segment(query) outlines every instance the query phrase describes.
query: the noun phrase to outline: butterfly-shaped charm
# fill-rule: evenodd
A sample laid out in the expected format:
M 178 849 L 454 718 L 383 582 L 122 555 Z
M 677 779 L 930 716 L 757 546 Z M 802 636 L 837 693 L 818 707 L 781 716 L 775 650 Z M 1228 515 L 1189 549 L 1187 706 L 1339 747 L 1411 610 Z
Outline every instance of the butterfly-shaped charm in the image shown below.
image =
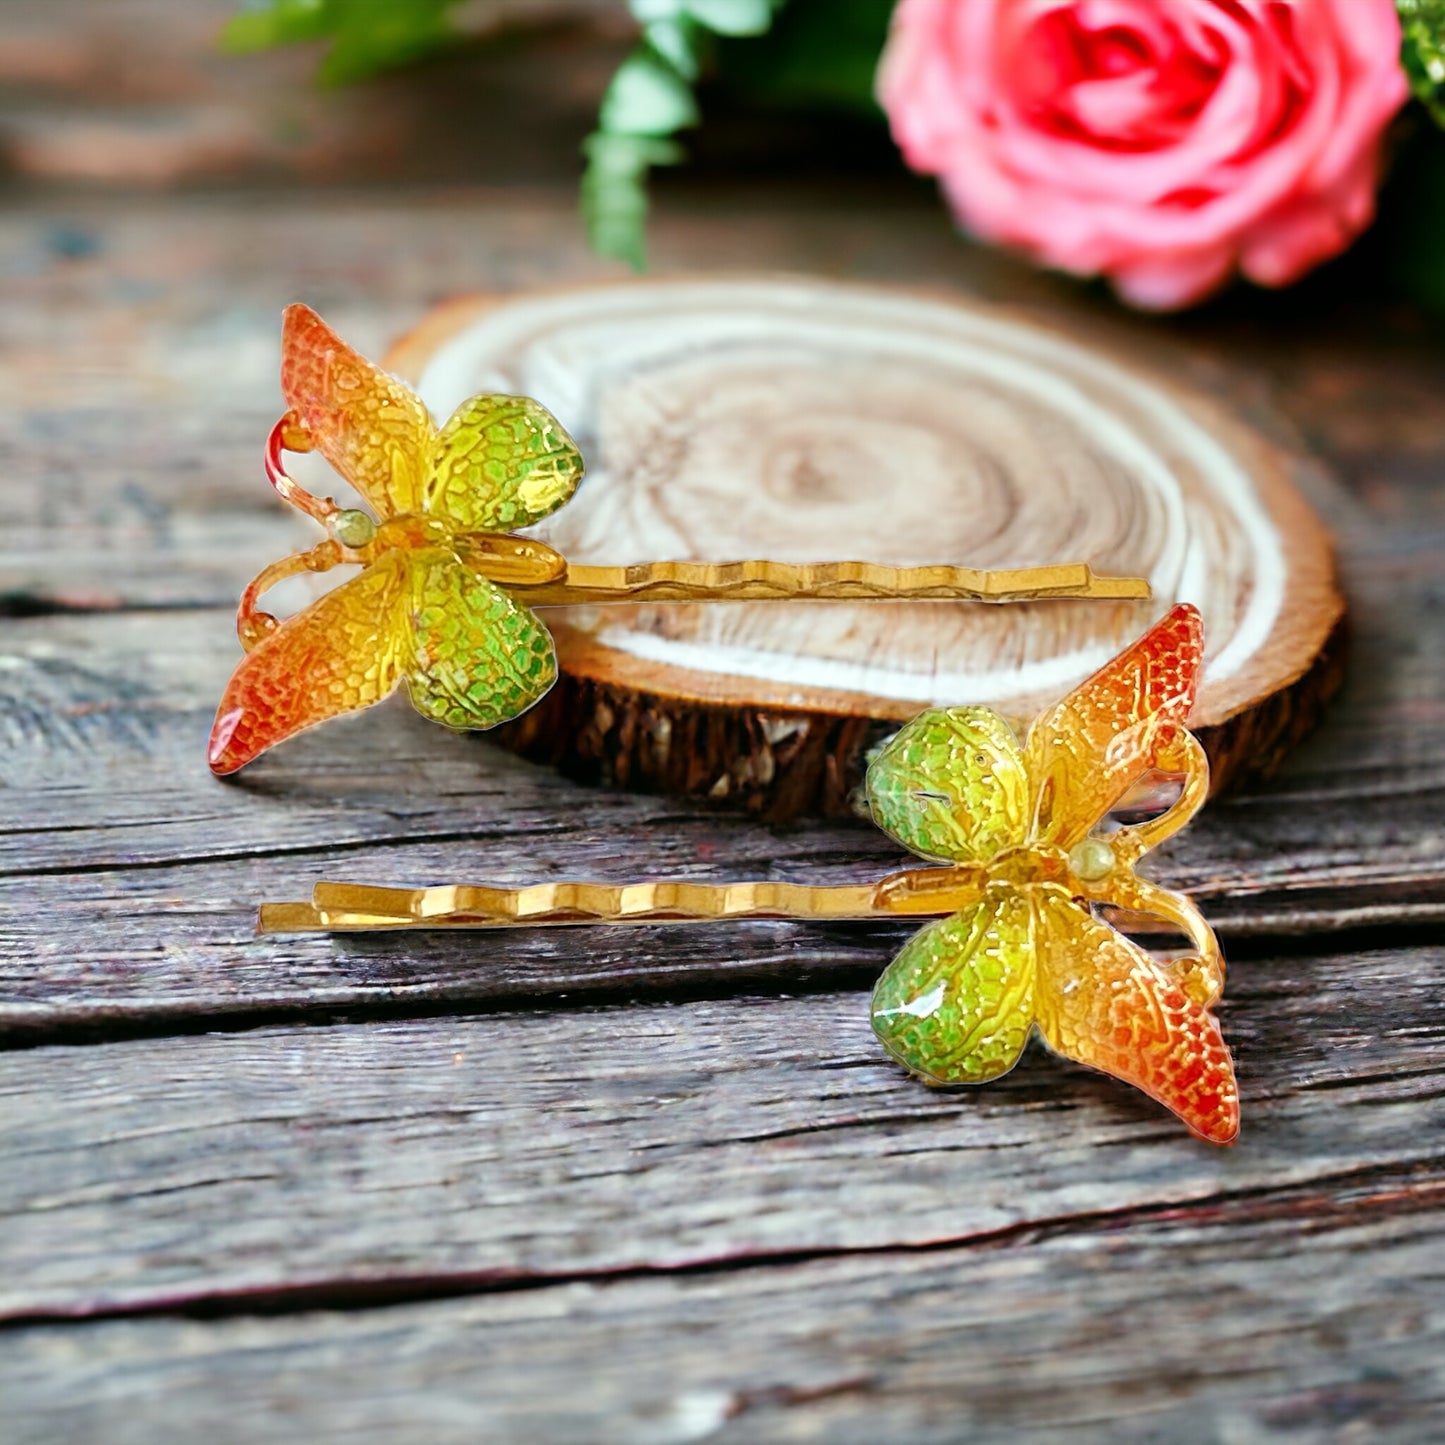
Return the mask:
M 920 930 L 881 977 L 872 1000 L 872 1025 L 891 1055 L 915 1074 L 936 1084 L 985 1083 L 1012 1068 L 1034 1029 L 1055 1052 L 1129 1082 L 1169 1108 L 1202 1138 L 1225 1145 L 1239 1130 L 1238 1094 L 1231 1058 L 1210 1008 L 1223 988 L 1223 968 L 1215 936 L 1190 900 L 1137 877 L 1133 866 L 1143 854 L 1183 826 L 1207 796 L 1208 759 L 1186 725 L 1195 695 L 1203 648 L 1201 619 L 1194 607 L 1182 605 L 1031 725 L 1022 746 L 1004 720 L 986 707 L 960 707 L 924 712 L 875 756 L 867 773 L 867 795 L 878 824 L 911 852 L 953 867 L 894 875 L 902 911 L 914 889 L 918 912 L 936 911 L 941 892 L 957 910 Z M 1104 832 L 1105 817 L 1143 775 L 1153 769 L 1185 776 L 1180 800 L 1153 820 Z M 1161 918 L 1190 939 L 1192 956 L 1171 961 L 1152 956 L 1095 915 L 1102 904 Z
M 311 552 L 269 568 L 246 592 L 238 625 L 248 651 L 227 685 L 211 734 L 208 760 L 214 773 L 229 774 L 304 727 L 378 702 L 403 684 L 421 714 L 456 728 L 487 728 L 520 714 L 546 692 L 557 675 L 552 638 L 534 613 L 496 583 L 509 577 L 541 581 L 566 569 L 564 561 L 543 544 L 505 535 L 547 517 L 573 496 L 584 470 L 579 451 L 551 413 L 528 397 L 474 396 L 438 429 L 416 393 L 350 348 L 306 306 L 292 305 L 284 317 L 282 387 L 290 411 L 273 435 L 272 480 L 283 496 L 327 525 L 333 536 Z M 357 562 L 365 570 L 282 623 L 255 609 L 258 592 L 284 575 Z M 373 509 L 377 518 L 310 497 L 280 472 L 279 448 L 319 451 Z

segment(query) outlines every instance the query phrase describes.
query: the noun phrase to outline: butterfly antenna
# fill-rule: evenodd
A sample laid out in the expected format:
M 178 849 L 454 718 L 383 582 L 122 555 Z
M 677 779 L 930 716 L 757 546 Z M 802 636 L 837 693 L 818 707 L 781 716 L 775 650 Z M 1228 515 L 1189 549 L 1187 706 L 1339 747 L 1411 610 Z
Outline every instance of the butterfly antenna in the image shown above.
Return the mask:
M 280 497 L 324 526 L 340 509 L 332 498 L 318 498 L 303 488 L 286 473 L 282 457 L 283 451 L 305 452 L 312 450 L 309 435 L 301 425 L 294 412 L 288 412 L 272 428 L 265 447 L 264 464 L 267 479 Z

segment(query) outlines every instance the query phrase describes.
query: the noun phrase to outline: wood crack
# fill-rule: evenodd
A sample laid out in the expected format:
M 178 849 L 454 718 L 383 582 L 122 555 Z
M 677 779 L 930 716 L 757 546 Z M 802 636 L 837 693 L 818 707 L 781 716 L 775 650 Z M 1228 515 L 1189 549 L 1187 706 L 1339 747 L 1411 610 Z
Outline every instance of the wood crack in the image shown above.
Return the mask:
M 29 1004 L 0 1015 L 0 1054 L 56 1046 L 98 1047 L 109 1044 L 216 1033 L 239 1034 L 280 1026 L 318 1026 L 501 1015 L 542 1010 L 563 1013 L 625 1007 L 643 1002 L 680 1004 L 713 1000 L 828 995 L 870 988 L 907 932 L 906 926 L 787 922 L 775 925 L 754 919 L 748 926 L 778 931 L 771 948 L 747 948 L 728 966 L 680 957 L 618 976 L 588 977 L 560 968 L 541 988 L 534 977 L 487 991 L 424 992 L 422 983 L 365 996 L 345 986 L 285 1003 L 257 1005 L 240 998 L 224 1003 L 214 998 L 188 1001 L 136 1000 L 133 1004 L 92 1010 L 84 1017 L 43 1017 Z M 1325 959 L 1356 950 L 1390 952 L 1438 943 L 1437 930 L 1412 926 L 1382 926 L 1356 938 L 1338 933 L 1289 938 L 1284 949 L 1271 937 L 1254 932 L 1230 943 L 1230 961 L 1240 963 L 1282 956 Z M 351 935 L 337 961 L 406 957 L 409 949 L 393 935 Z M 812 936 L 830 943 L 846 936 L 857 945 L 878 944 L 863 957 L 814 956 L 798 962 L 796 940 Z M 833 1060 L 819 1066 L 842 1070 L 860 1066 L 859 1060 Z M 661 924 L 630 929 L 630 938 L 668 928 Z M 1235 1004 L 1245 995 L 1236 987 Z
M 214 598 L 143 600 L 133 597 L 72 601 L 47 593 L 24 590 L 0 591 L 0 619 L 15 620 L 31 620 L 40 618 L 128 614 L 143 615 L 161 612 L 204 612 L 224 610 Z
M 1259 1224 L 1307 1217 L 1310 1232 L 1346 1227 L 1360 1219 L 1432 1213 L 1445 1203 L 1445 1154 L 1410 1161 L 1342 1170 L 1288 1189 L 1258 1188 L 1219 1192 L 1196 1200 L 1131 1206 L 1030 1221 L 974 1234 L 873 1245 L 749 1251 L 685 1261 L 551 1271 L 490 1270 L 403 1274 L 382 1277 L 302 1281 L 281 1286 L 193 1293 L 178 1292 L 136 1301 L 77 1300 L 73 1306 L 0 1314 L 0 1334 L 45 1325 L 89 1325 L 118 1320 L 164 1316 L 209 1320 L 308 1313 L 374 1310 L 448 1299 L 542 1290 L 581 1284 L 609 1284 L 663 1277 L 699 1277 L 791 1268 L 831 1260 L 958 1254 L 1028 1247 L 1053 1238 L 1112 1234 L 1130 1227 L 1154 1227 Z

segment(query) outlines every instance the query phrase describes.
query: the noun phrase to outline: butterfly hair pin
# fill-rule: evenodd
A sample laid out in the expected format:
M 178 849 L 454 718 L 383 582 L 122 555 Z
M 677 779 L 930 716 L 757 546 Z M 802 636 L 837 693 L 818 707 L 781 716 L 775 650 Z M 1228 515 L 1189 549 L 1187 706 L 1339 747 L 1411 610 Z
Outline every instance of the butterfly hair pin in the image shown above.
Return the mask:
M 259 918 L 262 932 L 644 922 L 755 918 L 847 919 L 941 915 L 912 937 L 880 978 L 871 1001 L 872 1026 L 889 1055 L 927 1083 L 982 1084 L 1011 1070 L 1034 1031 L 1056 1053 L 1132 1084 L 1175 1113 L 1198 1137 L 1228 1145 L 1239 1131 L 1239 1100 L 1231 1058 L 1211 1009 L 1222 993 L 1224 969 L 1216 937 L 1192 901 L 1136 875 L 1137 861 L 1187 823 L 1208 795 L 1208 759 L 1186 725 L 1195 697 L 1204 648 L 1198 610 L 1184 603 L 1035 721 L 1021 743 L 1004 718 L 984 706 L 941 708 L 919 714 L 873 756 L 866 775 L 867 801 L 880 828 L 931 865 L 894 872 L 875 884 L 835 887 L 775 881 L 712 884 L 668 880 L 621 886 L 563 881 L 512 890 L 463 885 L 402 889 L 340 883 L 318 883 L 310 902 L 264 904 Z M 1155 770 L 1183 778 L 1178 800 L 1151 820 L 1114 827 L 1108 817 L 1135 784 Z M 1099 916 L 1105 908 L 1160 921 L 1189 940 L 1189 953 L 1173 958 L 1150 953 Z
M 306 727 L 377 703 L 403 685 L 419 713 L 455 729 L 488 729 L 519 715 L 545 695 L 558 674 L 553 639 L 532 608 L 551 604 L 832 598 L 1015 600 L 1054 597 L 1134 600 L 1150 596 L 1144 579 L 1098 577 L 1083 563 L 997 571 L 948 566 L 894 567 L 859 561 L 817 563 L 656 561 L 624 566 L 574 565 L 545 542 L 518 533 L 558 511 L 576 492 L 585 468 L 576 445 L 548 410 L 528 397 L 484 394 L 470 398 L 439 428 L 416 392 L 351 349 L 309 307 L 293 304 L 284 314 L 281 379 L 287 411 L 271 432 L 264 459 L 268 479 L 281 498 L 326 528 L 326 540 L 266 567 L 244 590 L 236 626 L 245 653 L 225 689 L 211 732 L 208 755 L 213 772 L 228 775 Z M 363 570 L 283 622 L 260 608 L 262 594 L 286 578 L 346 564 Z M 284 452 L 319 451 L 371 509 L 347 508 L 307 491 L 285 472 Z

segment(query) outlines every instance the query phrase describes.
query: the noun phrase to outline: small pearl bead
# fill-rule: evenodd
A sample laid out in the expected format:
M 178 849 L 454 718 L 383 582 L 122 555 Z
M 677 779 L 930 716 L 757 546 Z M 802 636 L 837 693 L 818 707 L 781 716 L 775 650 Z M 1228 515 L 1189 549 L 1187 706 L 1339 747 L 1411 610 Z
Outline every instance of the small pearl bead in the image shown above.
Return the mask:
M 1097 881 L 1107 876 L 1113 869 L 1117 861 L 1111 845 L 1105 839 L 1089 837 L 1080 841 L 1069 854 L 1069 867 L 1076 876 L 1085 881 Z

